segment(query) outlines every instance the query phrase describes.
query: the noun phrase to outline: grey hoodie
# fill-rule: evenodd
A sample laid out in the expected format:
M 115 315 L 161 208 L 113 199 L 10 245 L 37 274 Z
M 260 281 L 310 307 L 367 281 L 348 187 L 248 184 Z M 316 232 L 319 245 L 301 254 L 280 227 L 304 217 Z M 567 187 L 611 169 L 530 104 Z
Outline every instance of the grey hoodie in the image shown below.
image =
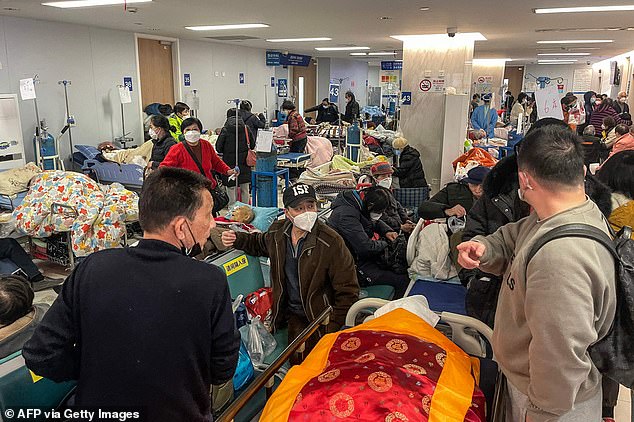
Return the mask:
M 613 320 L 616 306 L 614 261 L 608 250 L 593 240 L 576 238 L 564 238 L 552 241 L 539 250 L 526 269 L 526 256 L 536 240 L 555 227 L 570 223 L 587 223 L 608 232 L 606 222 L 597 206 L 587 198 L 585 203 L 541 221 L 535 213 L 515 223 L 507 224 L 488 237 L 477 236 L 473 240 L 483 243 L 487 248 L 479 266 L 485 272 L 504 276 L 497 309 L 493 341 L 493 349 L 500 365 L 509 382 L 530 399 L 528 414 L 532 422 L 557 421 L 578 403 L 583 403 L 601 392 L 601 375 L 593 364 L 587 350 L 589 346 L 607 334 Z

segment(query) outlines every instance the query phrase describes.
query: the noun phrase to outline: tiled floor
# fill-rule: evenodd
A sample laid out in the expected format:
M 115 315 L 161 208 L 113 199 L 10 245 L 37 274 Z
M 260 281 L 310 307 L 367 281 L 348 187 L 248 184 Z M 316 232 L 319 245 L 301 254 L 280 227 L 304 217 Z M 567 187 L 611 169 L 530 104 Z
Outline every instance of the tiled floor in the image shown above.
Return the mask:
M 621 387 L 619 397 L 618 404 L 615 410 L 615 418 L 616 422 L 631 422 L 631 395 L 629 390 L 625 387 Z

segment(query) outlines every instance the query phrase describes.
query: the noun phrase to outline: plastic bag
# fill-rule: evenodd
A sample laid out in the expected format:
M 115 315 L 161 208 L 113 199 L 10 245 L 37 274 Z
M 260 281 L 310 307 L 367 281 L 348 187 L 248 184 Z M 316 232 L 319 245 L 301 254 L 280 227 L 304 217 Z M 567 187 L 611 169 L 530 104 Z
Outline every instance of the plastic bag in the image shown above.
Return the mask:
M 254 370 L 252 362 L 246 347 L 242 341 L 241 342 L 239 352 L 239 356 L 238 363 L 233 379 L 233 386 L 235 391 L 239 390 L 248 384 L 254 375 Z
M 458 163 L 465 163 L 471 161 L 477 161 L 481 165 L 487 167 L 492 167 L 498 162 L 488 152 L 483 149 L 475 147 L 470 150 L 453 161 L 452 165 L 456 170 Z
M 266 329 L 260 320 L 259 316 L 252 319 L 250 322 L 248 333 L 248 343 L 247 345 L 249 354 L 254 365 L 259 365 L 263 363 L 264 359 L 272 353 L 278 345 L 275 339 Z

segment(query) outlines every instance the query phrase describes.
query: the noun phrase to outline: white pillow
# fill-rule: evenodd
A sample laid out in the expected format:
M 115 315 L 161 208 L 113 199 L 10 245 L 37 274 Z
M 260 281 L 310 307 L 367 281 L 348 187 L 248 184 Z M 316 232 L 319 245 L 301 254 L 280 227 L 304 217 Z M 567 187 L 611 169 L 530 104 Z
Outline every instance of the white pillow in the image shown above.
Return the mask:
M 28 190 L 28 186 L 31 179 L 43 171 L 34 163 L 30 161 L 25 167 L 10 169 L 0 172 L 0 194 L 9 195 L 13 195 Z

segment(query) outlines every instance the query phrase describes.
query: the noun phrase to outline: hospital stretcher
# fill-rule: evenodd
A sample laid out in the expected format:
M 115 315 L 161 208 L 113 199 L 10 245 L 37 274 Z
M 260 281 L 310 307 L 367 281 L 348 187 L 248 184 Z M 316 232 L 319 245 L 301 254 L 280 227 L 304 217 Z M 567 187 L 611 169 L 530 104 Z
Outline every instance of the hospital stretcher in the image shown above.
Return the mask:
M 81 169 L 83 173 L 88 175 L 99 183 L 108 184 L 115 183 L 119 183 L 128 189 L 137 192 L 141 190 L 143 183 L 144 168 L 136 164 L 122 164 L 98 159 L 101 153 L 97 148 L 87 145 L 75 145 L 77 151 L 73 153 L 73 160 Z

